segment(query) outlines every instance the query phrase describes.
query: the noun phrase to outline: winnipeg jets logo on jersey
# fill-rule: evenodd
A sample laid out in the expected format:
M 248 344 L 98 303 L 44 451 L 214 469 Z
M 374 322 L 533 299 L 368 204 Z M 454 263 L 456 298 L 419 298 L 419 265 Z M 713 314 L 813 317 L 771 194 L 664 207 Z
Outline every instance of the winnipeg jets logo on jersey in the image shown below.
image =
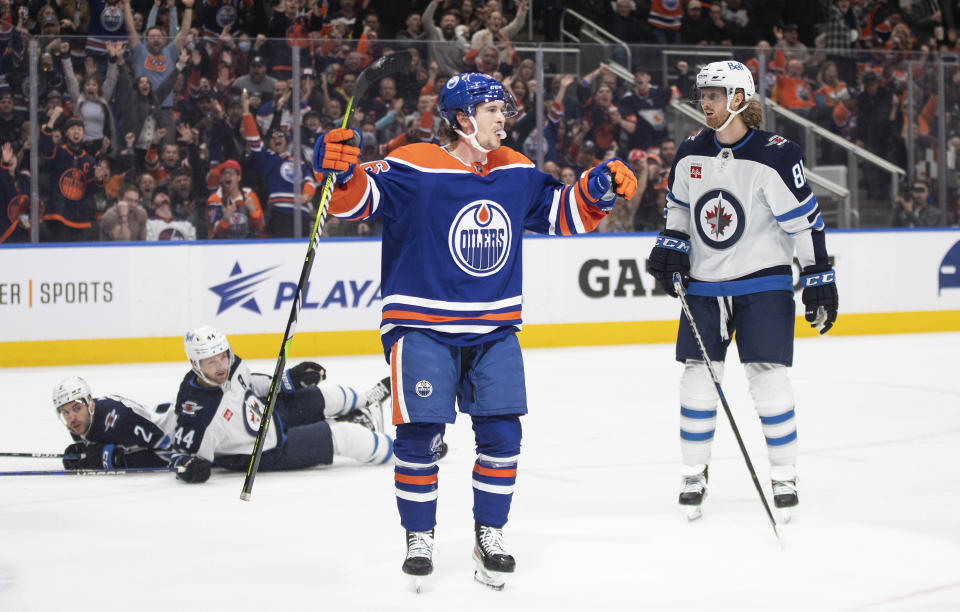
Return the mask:
M 457 266 L 471 276 L 482 277 L 493 275 L 502 268 L 508 259 L 512 233 L 510 219 L 503 207 L 492 200 L 478 200 L 465 205 L 456 216 L 450 229 L 448 241 L 450 251 Z
M 709 246 L 719 249 L 725 249 L 735 244 L 744 233 L 745 219 L 743 206 L 735 196 L 727 190 L 719 189 L 713 189 L 703 194 L 697 202 L 693 211 L 697 231 L 701 239 Z
M 104 422 L 104 431 L 110 430 L 117 422 L 118 416 L 116 409 L 109 412 L 106 416 Z

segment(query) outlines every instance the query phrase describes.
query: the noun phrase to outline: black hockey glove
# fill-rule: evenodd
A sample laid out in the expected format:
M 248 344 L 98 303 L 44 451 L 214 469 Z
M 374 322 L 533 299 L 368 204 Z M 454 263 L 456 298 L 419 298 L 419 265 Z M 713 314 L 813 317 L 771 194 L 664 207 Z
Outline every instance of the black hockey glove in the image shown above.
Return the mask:
M 193 484 L 206 482 L 209 478 L 211 473 L 211 463 L 204 459 L 195 455 L 179 455 L 174 458 L 173 464 L 176 468 L 177 479 L 189 483 Z
M 835 281 L 835 271 L 827 265 L 806 266 L 801 273 L 800 284 L 803 289 L 802 298 L 805 308 L 805 319 L 822 335 L 831 329 L 837 317 L 838 307 L 838 294 Z
M 679 272 L 685 287 L 688 281 L 690 266 L 689 254 L 690 248 L 689 235 L 675 230 L 664 230 L 659 235 L 648 259 L 646 268 L 648 272 L 655 277 L 663 289 L 672 297 L 678 297 L 673 284 L 673 273 Z
M 68 446 L 64 452 L 65 456 L 62 461 L 65 469 L 114 469 L 126 467 L 124 451 L 112 444 L 87 444 L 78 442 Z
M 281 380 L 281 388 L 284 393 L 293 393 L 294 391 L 315 385 L 325 380 L 326 376 L 325 368 L 315 362 L 305 361 L 285 371 Z

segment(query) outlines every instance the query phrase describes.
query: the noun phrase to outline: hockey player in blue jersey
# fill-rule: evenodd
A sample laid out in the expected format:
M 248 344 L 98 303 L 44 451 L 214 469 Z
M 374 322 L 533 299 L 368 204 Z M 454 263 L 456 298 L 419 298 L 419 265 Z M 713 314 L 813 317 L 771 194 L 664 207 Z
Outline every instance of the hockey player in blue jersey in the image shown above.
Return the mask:
M 806 320 L 823 335 L 836 321 L 838 301 L 835 277 L 826 249 L 823 218 L 805 177 L 800 147 L 779 135 L 759 130 L 762 114 L 750 72 L 737 61 L 721 61 L 706 65 L 696 76 L 701 108 L 709 127 L 680 146 L 669 177 L 666 225 L 650 255 L 647 269 L 674 298 L 673 274 L 679 272 L 684 280 L 689 305 L 717 373 L 721 377 L 727 349 L 735 331 L 739 355 L 766 441 L 775 507 L 787 509 L 797 505 L 797 432 L 794 399 L 786 368 L 792 365 L 795 315 L 792 263 L 795 254 L 800 264 Z M 684 364 L 680 385 L 680 432 L 683 469 L 680 500 L 691 520 L 700 516 L 701 504 L 706 494 L 718 395 L 687 321 L 681 315 L 675 357 Z
M 70 376 L 57 383 L 53 389 L 53 404 L 58 416 L 70 432 L 74 442 L 65 449 L 64 467 L 68 469 L 110 469 L 130 467 L 163 467 L 168 465 L 171 451 L 171 439 L 164 427 L 172 430 L 172 422 L 163 411 L 151 412 L 135 401 L 116 395 L 93 398 L 88 382 L 77 376 Z
M 183 344 L 192 368 L 180 385 L 175 404 L 176 426 L 172 435 L 178 479 L 192 483 L 204 482 L 209 478 L 211 466 L 242 472 L 248 468 L 271 380 L 268 375 L 251 373 L 246 362 L 234 353 L 226 337 L 216 329 L 204 326 L 187 333 Z M 393 440 L 382 431 L 382 403 L 389 395 L 389 378 L 384 378 L 363 394 L 350 387 L 325 382 L 325 369 L 312 362 L 303 362 L 285 372 L 281 382 L 281 391 L 273 412 L 273 420 L 264 441 L 264 450 L 259 469 L 263 471 L 291 470 L 331 464 L 335 455 L 374 465 L 386 463 L 392 456 Z
M 358 165 L 360 135 L 356 130 L 336 129 L 318 138 L 313 160 L 318 182 L 335 170 L 336 184 L 329 211 L 336 216 L 354 220 L 382 218 L 382 343 L 391 368 L 393 421 L 397 426 L 395 453 L 395 494 L 407 545 L 403 569 L 416 582 L 433 571 L 432 556 L 438 492 L 438 458 L 446 425 L 455 422 L 458 410 L 471 416 L 478 454 L 472 470 L 475 577 L 493 588 L 503 588 L 504 574 L 514 571 L 515 561 L 503 546 L 502 529 L 507 521 L 516 478 L 521 441 L 520 415 L 527 413 L 523 364 L 516 333 L 521 327 L 522 287 L 522 234 L 526 230 L 554 236 L 590 232 L 613 206 L 616 196 L 632 197 L 637 179 L 622 160 L 613 158 L 582 173 L 577 184 L 566 186 L 536 168 L 527 157 L 500 145 L 506 119 L 516 111 L 511 96 L 494 78 L 471 72 L 450 77 L 439 96 L 439 108 L 444 120 L 441 136 L 449 145 L 418 143 L 397 148 L 385 159 Z

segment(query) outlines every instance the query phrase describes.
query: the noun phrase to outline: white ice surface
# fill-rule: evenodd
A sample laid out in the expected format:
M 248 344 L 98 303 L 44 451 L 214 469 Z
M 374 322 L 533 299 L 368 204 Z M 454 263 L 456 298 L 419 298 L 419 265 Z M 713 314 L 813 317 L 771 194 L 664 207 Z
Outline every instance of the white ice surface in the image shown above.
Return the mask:
M 502 592 L 493 592 L 472 580 L 471 466 L 473 461 L 472 431 L 465 417 L 447 431 L 451 454 L 442 462 L 435 572 L 422 594 L 414 595 L 400 570 L 403 546 L 389 466 L 367 467 L 339 461 L 334 467 L 287 473 L 260 473 L 250 503 L 239 500 L 244 475 L 216 471 L 208 483 L 190 487 L 166 473 L 101 477 L 49 476 L 0 478 L 0 611 L 219 610 L 233 612 L 252 610 L 418 610 L 503 612 L 513 610 L 599 610 L 943 611 L 960 609 L 960 333 L 858 338 L 832 337 L 798 340 L 793 374 L 801 444 L 801 504 L 785 531 L 786 549 L 780 550 L 725 417 L 720 416 L 704 518 L 689 524 L 676 502 L 679 483 L 677 365 L 670 345 L 525 351 L 530 414 L 524 418 L 523 454 L 506 538 L 519 567 Z M 48 401 L 52 383 L 70 372 L 86 377 L 96 394 L 119 393 L 149 404 L 169 400 L 186 368 L 185 363 L 1 370 L 0 451 L 62 451 L 69 439 Z M 759 427 L 735 352 L 729 358 L 724 389 L 763 484 L 768 470 Z M 388 372 L 381 357 L 319 357 L 333 380 L 365 388 Z M 0 459 L 0 470 L 58 468 L 57 460 Z M 272 372 L 272 362 L 254 361 L 254 371 Z

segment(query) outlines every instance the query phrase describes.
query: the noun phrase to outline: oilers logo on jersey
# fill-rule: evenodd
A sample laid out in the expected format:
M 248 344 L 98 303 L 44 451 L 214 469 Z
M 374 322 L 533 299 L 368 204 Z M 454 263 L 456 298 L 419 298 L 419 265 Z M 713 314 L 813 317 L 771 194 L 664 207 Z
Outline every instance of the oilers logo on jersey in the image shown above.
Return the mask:
M 745 223 L 745 215 L 743 206 L 733 194 L 723 189 L 714 189 L 703 194 L 694 207 L 695 223 L 698 234 L 705 244 L 716 249 L 725 249 L 734 245 L 743 235 Z
M 449 237 L 449 248 L 454 260 L 458 267 L 471 276 L 484 277 L 492 275 L 499 271 L 507 261 L 512 235 L 510 218 L 504 208 L 496 202 L 489 200 L 476 200 L 464 206 L 456 216 L 451 226 Z

